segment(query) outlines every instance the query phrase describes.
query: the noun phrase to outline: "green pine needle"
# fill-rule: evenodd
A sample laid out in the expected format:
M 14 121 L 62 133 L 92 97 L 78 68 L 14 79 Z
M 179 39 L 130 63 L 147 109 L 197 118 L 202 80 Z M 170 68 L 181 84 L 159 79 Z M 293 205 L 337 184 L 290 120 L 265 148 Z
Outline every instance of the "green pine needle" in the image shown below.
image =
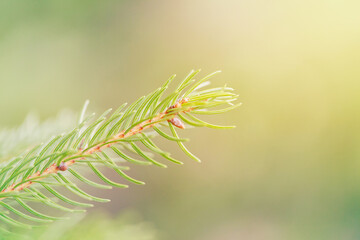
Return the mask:
M 3 232 L 15 228 L 31 228 L 34 224 L 42 224 L 63 218 L 49 213 L 45 214 L 37 211 L 31 205 L 33 201 L 60 212 L 68 212 L 83 211 L 83 208 L 93 206 L 89 202 L 107 202 L 111 200 L 93 196 L 85 192 L 78 187 L 79 183 L 85 184 L 97 188 L 109 189 L 113 187 L 126 188 L 127 184 L 115 182 L 106 177 L 102 171 L 106 168 L 110 168 L 129 183 L 140 184 L 145 183 L 130 176 L 124 172 L 129 169 L 127 164 L 144 165 L 152 165 L 160 167 L 167 167 L 159 157 L 170 163 L 183 164 L 183 162 L 173 158 L 169 153 L 159 148 L 154 141 L 154 137 L 160 137 L 177 143 L 182 151 L 189 157 L 200 163 L 200 159 L 190 152 L 184 144 L 189 139 L 181 138 L 177 132 L 177 128 L 182 129 L 188 126 L 221 129 L 231 128 L 235 126 L 220 126 L 206 122 L 194 115 L 201 115 L 221 114 L 239 107 L 240 103 L 234 103 L 238 97 L 230 87 L 205 88 L 209 84 L 208 79 L 214 76 L 218 71 L 198 80 L 193 79 L 201 70 L 191 71 L 187 77 L 179 83 L 176 89 L 163 97 L 170 84 L 174 81 L 175 75 L 169 78 L 164 85 L 147 95 L 140 98 L 131 105 L 123 104 L 109 116 L 111 109 L 107 110 L 98 118 L 93 120 L 94 114 L 87 115 L 86 111 L 89 101 L 85 102 L 77 127 L 71 131 L 54 137 L 47 142 L 34 147 L 18 156 L 5 159 L 0 165 L 0 222 L 3 222 Z M 86 168 L 89 174 L 95 174 L 102 183 L 92 181 L 83 176 L 80 172 Z M 64 189 L 73 193 L 88 202 L 80 202 L 63 195 Z M 64 206 L 56 200 L 75 206 L 75 210 Z

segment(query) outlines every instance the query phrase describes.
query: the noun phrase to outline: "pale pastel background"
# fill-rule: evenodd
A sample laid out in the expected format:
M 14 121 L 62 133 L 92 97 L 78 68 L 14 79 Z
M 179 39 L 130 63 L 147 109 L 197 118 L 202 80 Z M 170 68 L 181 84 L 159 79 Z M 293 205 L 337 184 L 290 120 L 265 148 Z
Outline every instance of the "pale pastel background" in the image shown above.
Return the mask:
M 176 155 L 187 163 L 183 166 L 171 166 L 167 169 L 147 168 L 133 168 L 132 175 L 147 182 L 146 186 L 133 186 L 129 189 L 100 192 L 113 200 L 110 204 L 97 204 L 94 211 L 114 218 L 128 211 L 135 212 L 142 223 L 150 224 L 158 239 L 194 239 L 198 240 L 243 239 L 265 240 L 292 239 L 360 239 L 360 233 L 360 130 L 359 126 L 360 88 L 360 2 L 343 0 L 317 1 L 267 1 L 263 0 L 225 1 L 116 1 L 112 0 L 52 1 L 28 1 L 1 1 L 0 7 L 0 107 L 2 114 L 0 121 L 1 127 L 11 127 L 21 123 L 29 111 L 37 112 L 42 119 L 55 116 L 63 107 L 78 111 L 86 98 L 91 100 L 90 110 L 100 112 L 110 107 L 116 107 L 126 101 L 132 101 L 156 88 L 172 74 L 177 72 L 179 79 L 193 68 L 201 68 L 204 74 L 220 69 L 224 72 L 214 79 L 212 83 L 221 85 L 227 83 L 237 89 L 243 104 L 241 108 L 226 115 L 215 117 L 213 121 L 219 123 L 233 123 L 238 126 L 234 131 L 203 129 L 182 132 L 192 139 L 189 148 L 203 160 L 202 164 L 195 163 L 178 151 Z M 171 150 L 177 148 L 164 144 Z

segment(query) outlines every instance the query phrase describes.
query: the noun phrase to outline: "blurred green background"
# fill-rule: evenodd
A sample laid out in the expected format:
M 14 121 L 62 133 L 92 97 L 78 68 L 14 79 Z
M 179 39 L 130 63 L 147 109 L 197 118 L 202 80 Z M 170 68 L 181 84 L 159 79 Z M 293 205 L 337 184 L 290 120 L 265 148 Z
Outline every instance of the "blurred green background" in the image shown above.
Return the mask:
M 176 72 L 179 80 L 192 69 L 202 68 L 203 75 L 220 69 L 224 72 L 211 81 L 216 85 L 227 83 L 239 92 L 244 106 L 234 111 L 216 118 L 212 122 L 238 125 L 235 130 L 196 129 L 182 133 L 192 139 L 188 147 L 204 161 L 199 165 L 178 151 L 177 155 L 187 163 L 183 166 L 171 166 L 166 170 L 154 167 L 134 168 L 131 175 L 146 182 L 146 186 L 133 186 L 125 190 L 113 190 L 99 193 L 113 200 L 108 204 L 97 204 L 87 221 L 100 213 L 99 222 L 118 223 L 118 227 L 108 228 L 108 239 L 118 239 L 115 231 L 122 227 L 127 218 L 120 216 L 129 211 L 134 212 L 139 223 L 150 227 L 144 233 L 150 239 L 175 239 L 215 240 L 252 239 L 256 240 L 303 239 L 360 239 L 360 163 L 359 159 L 360 53 L 360 2 L 343 0 L 313 1 L 218 0 L 166 1 L 116 1 L 112 0 L 52 1 L 0 1 L 0 90 L 1 128 L 19 125 L 30 111 L 35 112 L 43 119 L 54 116 L 65 107 L 78 112 L 86 98 L 91 100 L 90 109 L 99 113 L 110 107 L 116 107 L 126 101 L 130 102 L 160 86 L 171 75 Z M 176 146 L 166 145 L 170 150 Z

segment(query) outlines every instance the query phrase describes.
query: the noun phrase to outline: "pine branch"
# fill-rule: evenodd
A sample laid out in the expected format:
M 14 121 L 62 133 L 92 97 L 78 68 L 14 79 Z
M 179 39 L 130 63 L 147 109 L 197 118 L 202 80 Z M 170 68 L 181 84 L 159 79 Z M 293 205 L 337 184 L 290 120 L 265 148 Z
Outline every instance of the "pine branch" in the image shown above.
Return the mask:
M 200 71 L 192 71 L 178 86 L 174 91 L 164 98 L 162 97 L 175 77 L 175 75 L 166 81 L 164 85 L 148 95 L 142 97 L 128 107 L 124 104 L 107 117 L 111 110 L 107 111 L 97 119 L 92 121 L 93 115 L 85 117 L 87 102 L 81 114 L 79 126 L 69 133 L 57 136 L 52 139 L 46 144 L 39 145 L 21 155 L 1 164 L 0 169 L 0 220 L 14 227 L 29 228 L 29 224 L 22 222 L 21 218 L 36 222 L 46 222 L 55 220 L 59 217 L 46 215 L 35 210 L 31 206 L 31 202 L 39 202 L 44 205 L 64 211 L 78 211 L 57 203 L 50 195 L 66 203 L 79 207 L 91 207 L 93 204 L 78 202 L 67 197 L 54 189 L 64 188 L 89 201 L 105 202 L 110 200 L 93 196 L 81 190 L 69 175 L 81 182 L 96 188 L 129 187 L 124 184 L 114 182 L 106 177 L 98 167 L 106 167 L 112 169 L 126 180 L 136 184 L 144 184 L 143 182 L 132 178 L 124 172 L 129 169 L 122 162 L 141 165 L 155 165 L 161 167 L 166 167 L 166 165 L 154 159 L 152 155 L 156 154 L 171 162 L 178 164 L 184 164 L 161 149 L 154 143 L 153 138 L 159 136 L 171 141 L 175 141 L 187 156 L 197 161 L 201 161 L 187 149 L 183 143 L 188 140 L 179 137 L 176 128 L 183 129 L 188 125 L 195 127 L 230 128 L 234 126 L 220 126 L 208 123 L 194 116 L 194 114 L 200 115 L 219 114 L 229 111 L 241 105 L 232 103 L 237 100 L 237 95 L 233 93 L 233 89 L 225 86 L 221 87 L 204 89 L 208 84 L 207 80 L 216 73 L 211 74 L 197 81 L 193 79 Z M 86 178 L 76 170 L 78 166 L 84 166 L 100 178 L 105 184 L 94 182 Z M 172 136 L 163 129 L 168 126 Z M 133 158 L 129 154 L 136 155 L 143 160 Z M 23 213 L 19 208 L 28 211 L 30 215 Z M 20 220 L 15 220 L 12 215 L 18 215 Z

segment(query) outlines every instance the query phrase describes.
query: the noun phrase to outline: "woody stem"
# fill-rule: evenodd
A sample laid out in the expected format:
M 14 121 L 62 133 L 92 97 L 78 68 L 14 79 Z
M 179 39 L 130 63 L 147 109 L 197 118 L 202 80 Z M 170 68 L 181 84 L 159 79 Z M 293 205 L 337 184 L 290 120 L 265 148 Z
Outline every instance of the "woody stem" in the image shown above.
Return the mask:
M 157 115 L 151 119 L 144 121 L 135 126 L 128 131 L 123 130 L 112 138 L 105 141 L 101 142 L 90 148 L 86 150 L 80 150 L 76 153 L 64 158 L 61 166 L 57 166 L 55 162 L 49 167 L 45 169 L 42 173 L 39 171 L 29 176 L 25 181 L 23 180 L 20 182 L 15 183 L 0 192 L 11 192 L 20 191 L 25 188 L 29 188 L 33 183 L 32 179 L 40 180 L 47 177 L 60 171 L 64 171 L 70 166 L 76 163 L 76 161 L 84 158 L 83 155 L 90 155 L 95 153 L 100 152 L 109 147 L 117 143 L 119 140 L 127 138 L 142 132 L 147 129 L 152 128 L 154 125 L 164 121 L 165 117 L 170 120 L 180 113 L 189 111 L 192 109 L 183 110 L 179 112 L 171 114 L 168 114 L 169 110 L 176 108 L 181 107 L 181 104 L 187 102 L 187 99 L 182 99 L 174 105 L 170 107 L 165 111 Z M 7 197 L 0 198 L 0 199 L 1 201 Z M 72 159 L 68 161 L 65 159 Z

